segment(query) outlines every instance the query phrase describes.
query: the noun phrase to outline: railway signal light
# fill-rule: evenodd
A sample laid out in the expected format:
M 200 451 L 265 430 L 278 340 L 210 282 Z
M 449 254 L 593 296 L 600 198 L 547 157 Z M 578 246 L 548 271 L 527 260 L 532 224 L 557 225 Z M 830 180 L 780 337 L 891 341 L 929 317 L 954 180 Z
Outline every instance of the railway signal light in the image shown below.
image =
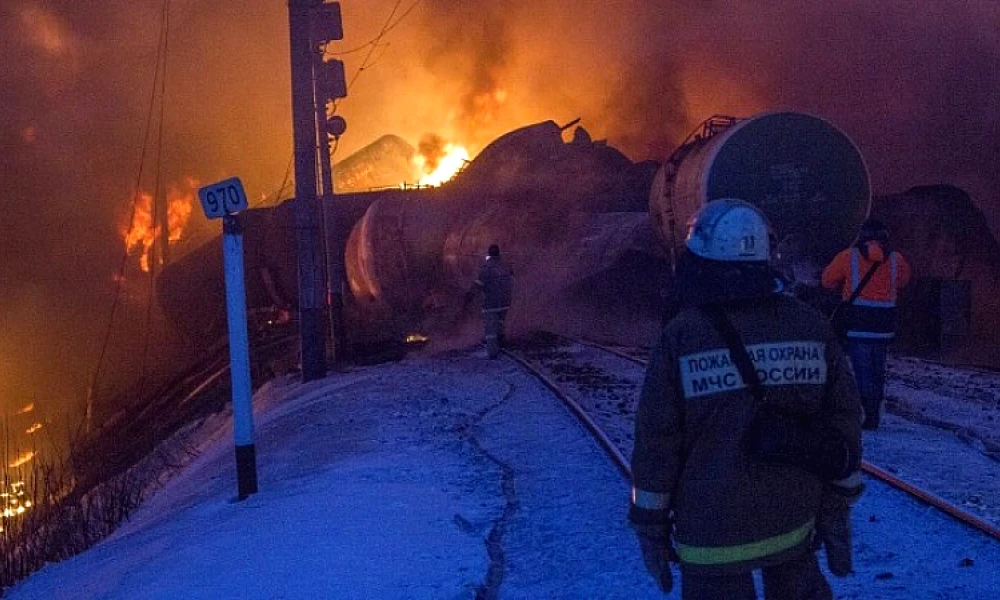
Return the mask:
M 347 96 L 347 85 L 344 65 L 343 61 L 336 59 L 332 59 L 316 65 L 316 83 L 318 99 L 321 103 L 331 102 Z
M 343 31 L 340 2 L 335 2 L 318 4 L 312 8 L 310 16 L 310 36 L 314 45 L 343 39 Z
M 338 115 L 334 115 L 326 121 L 326 132 L 332 137 L 336 139 L 344 134 L 347 126 L 344 118 Z

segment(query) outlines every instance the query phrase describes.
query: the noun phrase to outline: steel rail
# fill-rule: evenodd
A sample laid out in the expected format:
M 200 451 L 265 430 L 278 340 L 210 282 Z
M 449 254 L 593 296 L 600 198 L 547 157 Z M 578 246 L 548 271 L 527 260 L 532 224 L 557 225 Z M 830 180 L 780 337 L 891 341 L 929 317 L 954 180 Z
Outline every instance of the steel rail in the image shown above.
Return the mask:
M 99 471 L 99 476 L 106 479 L 132 466 L 129 457 L 136 461 L 150 452 L 158 442 L 167 438 L 193 419 L 205 408 L 189 402 L 205 390 L 220 382 L 230 370 L 228 362 L 228 345 L 222 345 L 205 353 L 199 363 L 188 367 L 154 392 L 144 406 L 135 413 L 129 413 L 128 408 L 119 410 L 80 444 L 78 451 L 82 457 L 100 457 L 100 463 L 105 470 Z M 290 334 L 253 342 L 253 350 L 259 355 L 294 341 L 297 336 Z M 103 457 L 109 446 L 114 448 L 114 456 L 125 457 L 115 462 Z M 92 473 L 77 473 L 81 479 L 87 479 Z M 133 435 L 135 431 L 145 432 L 142 436 Z M 156 441 L 150 446 L 151 439 Z
M 924 503 L 940 510 L 963 523 L 985 533 L 1000 542 L 1000 528 L 964 511 L 952 503 L 931 493 L 916 487 L 885 470 L 868 462 L 862 462 L 862 470 L 891 486 L 906 492 Z
M 604 345 L 597 342 L 594 342 L 587 340 L 568 338 L 564 336 L 560 336 L 570 342 L 588 346 L 604 351 L 643 366 L 647 366 L 648 362 L 631 355 L 625 352 Z
M 983 533 L 995 540 L 1000 541 L 1000 528 L 976 516 L 961 509 L 952 503 L 917 487 L 893 475 L 887 471 L 863 459 L 861 466 L 862 471 L 888 485 L 913 497 L 919 501 L 943 512 L 965 525 Z M 612 348 L 587 340 L 577 340 L 560 336 L 571 341 L 605 351 L 642 366 L 647 366 L 648 362 Z
M 571 398 L 555 383 L 548 377 L 522 357 L 508 350 L 503 350 L 504 354 L 522 367 L 536 378 L 566 405 L 569 409 L 590 432 L 595 438 L 629 482 L 631 481 L 631 471 L 629 462 L 614 443 L 594 421 L 578 403 Z
M 196 397 L 204 390 L 213 385 L 225 375 L 230 372 L 230 364 L 225 360 L 228 356 L 228 345 L 225 345 L 215 356 L 209 364 L 210 366 L 203 368 L 197 375 L 190 377 L 190 383 L 187 387 L 191 389 L 177 405 L 182 405 Z M 297 334 L 278 337 L 267 342 L 252 346 L 251 350 L 258 352 L 263 352 L 271 349 L 297 340 Z

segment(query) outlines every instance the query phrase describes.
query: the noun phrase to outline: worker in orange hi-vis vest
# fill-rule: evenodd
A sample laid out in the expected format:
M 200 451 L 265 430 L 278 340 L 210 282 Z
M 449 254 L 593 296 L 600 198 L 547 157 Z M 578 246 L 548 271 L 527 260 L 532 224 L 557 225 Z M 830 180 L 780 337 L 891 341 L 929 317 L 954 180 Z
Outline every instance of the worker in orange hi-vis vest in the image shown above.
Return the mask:
M 846 337 L 847 350 L 853 367 L 865 413 L 864 429 L 878 429 L 883 408 L 887 350 L 896 330 L 899 291 L 910 282 L 912 274 L 911 266 L 902 254 L 892 249 L 887 228 L 883 222 L 870 217 L 862 226 L 856 241 L 851 247 L 840 252 L 822 272 L 822 286 L 842 293 L 843 302 L 838 310 Z

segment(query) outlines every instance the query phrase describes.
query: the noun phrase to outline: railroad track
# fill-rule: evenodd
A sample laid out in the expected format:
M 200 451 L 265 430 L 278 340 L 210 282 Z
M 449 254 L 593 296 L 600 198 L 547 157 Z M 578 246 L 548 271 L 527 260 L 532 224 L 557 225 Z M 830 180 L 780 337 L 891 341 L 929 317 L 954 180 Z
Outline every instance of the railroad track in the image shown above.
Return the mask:
M 541 334 L 527 344 L 508 350 L 506 354 L 537 378 L 572 411 L 595 437 L 627 479 L 632 479 L 627 458 L 631 453 L 635 411 L 647 358 L 642 352 L 610 347 L 595 342 L 575 340 L 552 334 Z M 965 525 L 995 540 L 1000 541 L 1000 528 L 937 495 L 899 477 L 886 468 L 863 460 L 862 470 L 869 476 L 943 513 Z M 573 354 L 588 353 L 585 361 Z
M 72 457 L 79 489 L 83 492 L 127 470 L 152 451 L 161 442 L 189 423 L 223 409 L 230 399 L 226 392 L 230 383 L 226 380 L 230 370 L 228 345 L 220 344 L 206 350 L 200 360 L 148 394 L 144 400 L 118 412 L 82 441 Z M 251 371 L 254 372 L 271 359 L 284 353 L 298 338 L 293 334 L 279 334 L 266 339 L 253 340 L 251 350 Z

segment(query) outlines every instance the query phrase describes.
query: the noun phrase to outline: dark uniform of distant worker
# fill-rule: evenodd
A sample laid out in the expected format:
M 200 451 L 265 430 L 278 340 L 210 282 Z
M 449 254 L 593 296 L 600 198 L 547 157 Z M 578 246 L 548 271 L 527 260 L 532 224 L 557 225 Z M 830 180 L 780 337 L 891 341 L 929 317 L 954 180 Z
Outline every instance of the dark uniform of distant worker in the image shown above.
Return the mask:
M 907 285 L 911 277 L 911 266 L 901 254 L 891 249 L 888 231 L 883 222 L 870 217 L 862 226 L 855 244 L 839 253 L 824 270 L 822 276 L 823 286 L 841 293 L 844 301 L 840 308 L 846 333 L 847 348 L 854 370 L 865 413 L 864 429 L 877 429 L 880 422 L 883 405 L 887 351 L 897 326 L 897 303 L 899 290 Z M 862 288 L 852 303 L 846 303 L 863 282 Z M 866 283 L 864 278 L 873 267 L 873 272 Z
M 485 339 L 488 357 L 493 358 L 499 356 L 500 350 L 504 343 L 504 322 L 511 303 L 512 285 L 512 274 L 509 268 L 501 259 L 499 246 L 493 243 L 488 250 L 487 256 L 474 283 L 482 290 L 483 298 L 482 310 L 484 318 L 485 332 Z
M 739 600 L 756 598 L 752 570 L 761 569 L 767 599 L 832 599 L 832 592 L 818 565 L 814 548 L 825 542 L 832 571 L 841 576 L 850 570 L 849 519 L 849 502 L 862 493 L 858 469 L 861 457 L 861 408 L 850 366 L 825 317 L 784 292 L 769 263 L 771 241 L 768 220 L 755 206 L 738 200 L 722 199 L 707 204 L 692 218 L 678 270 L 679 314 L 668 323 L 650 358 L 637 412 L 632 466 L 633 484 L 629 516 L 637 534 L 646 567 L 667 592 L 674 586 L 669 561 L 679 561 L 683 600 Z M 821 503 L 832 488 L 840 495 L 837 529 L 831 533 Z M 836 564 L 829 557 L 832 545 L 849 555 Z M 753 373 L 757 385 L 748 384 L 742 373 Z

